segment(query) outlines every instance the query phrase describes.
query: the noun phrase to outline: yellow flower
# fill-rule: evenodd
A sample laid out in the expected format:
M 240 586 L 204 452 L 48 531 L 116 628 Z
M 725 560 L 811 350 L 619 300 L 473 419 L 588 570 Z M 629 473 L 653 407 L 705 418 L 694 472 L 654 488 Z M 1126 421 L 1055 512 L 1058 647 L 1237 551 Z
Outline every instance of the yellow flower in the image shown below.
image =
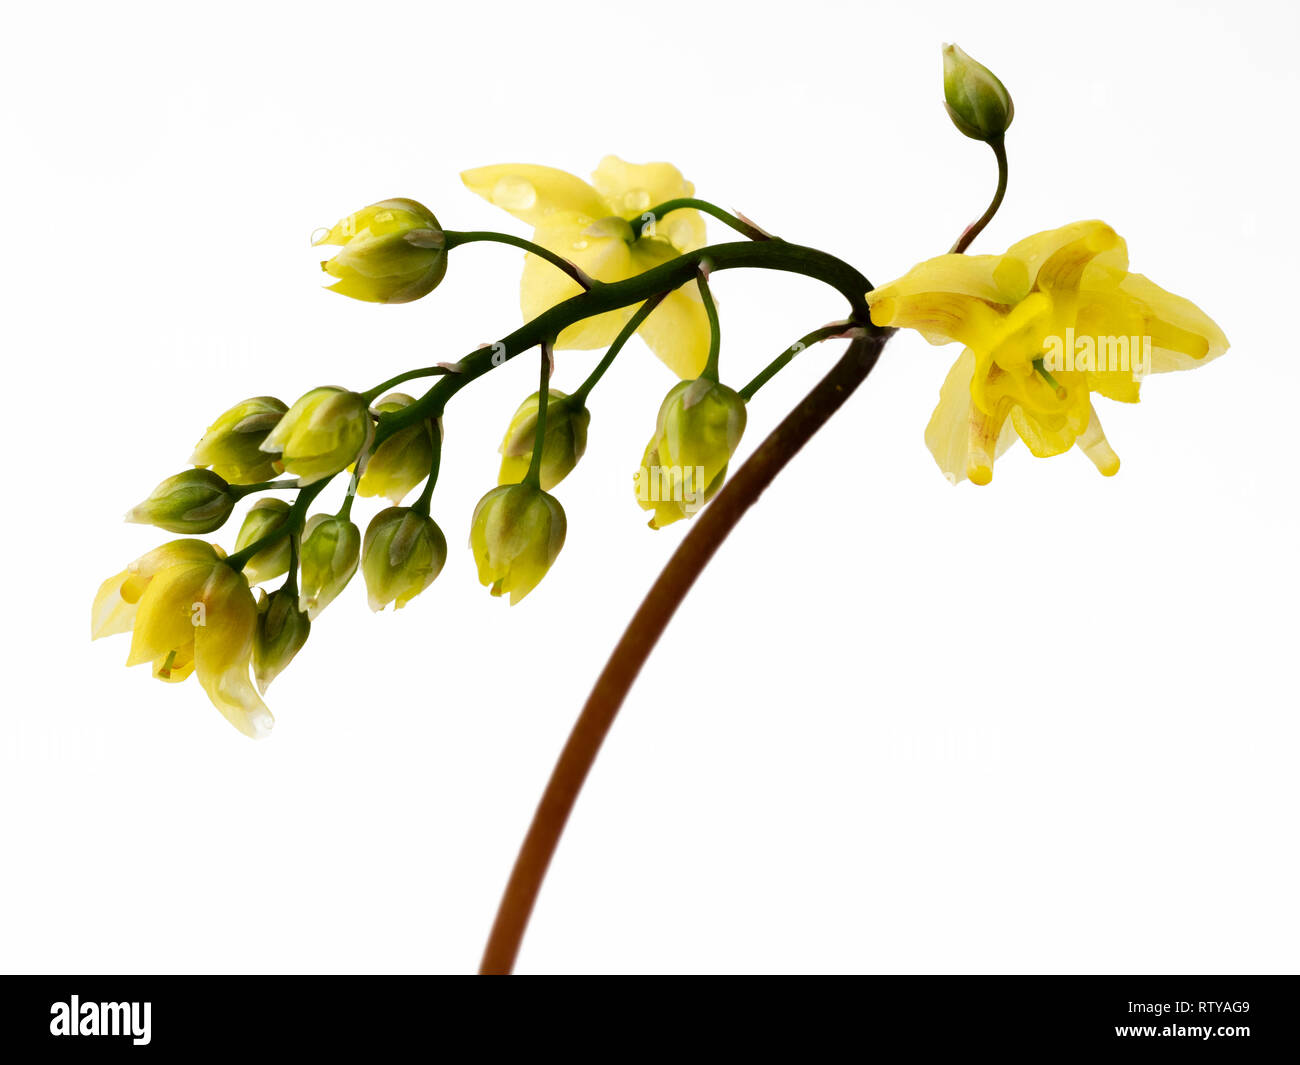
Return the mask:
M 585 452 L 591 414 L 581 402 L 556 389 L 549 389 L 547 416 L 540 469 L 540 487 L 547 492 L 560 483 L 574 468 Z M 512 418 L 499 449 L 502 459 L 498 477 L 498 484 L 510 484 L 522 482 L 530 467 L 532 455 L 535 447 L 540 393 L 534 393 L 519 406 Z
M 257 628 L 257 609 L 246 579 L 225 563 L 216 546 L 195 540 L 179 540 L 153 550 L 101 585 L 92 610 L 92 638 L 130 631 L 133 635 L 127 666 L 150 662 L 156 678 L 176 683 L 195 673 L 211 701 L 236 728 L 252 738 L 268 734 L 274 719 L 254 688 L 250 675 L 253 643 Z
M 960 341 L 966 349 L 948 374 L 926 433 L 926 442 L 950 482 L 990 483 L 994 460 L 1019 436 L 1037 457 L 1057 455 L 1077 444 L 1105 476 L 1117 472 L 1120 462 L 1106 439 L 1092 403 L 1092 392 L 1120 402 L 1137 402 L 1144 375 L 1200 367 L 1226 351 L 1229 343 L 1217 325 L 1192 303 L 1161 288 L 1140 274 L 1130 273 L 1124 240 L 1101 221 L 1085 221 L 1031 236 L 999 256 L 944 255 L 918 265 L 901 278 L 867 294 L 875 325 L 917 329 L 934 345 Z
M 232 484 L 253 484 L 271 479 L 278 471 L 273 459 L 261 450 L 261 445 L 288 408 L 283 402 L 273 397 L 262 396 L 245 400 L 226 411 L 210 425 L 197 445 L 190 461 L 197 467 L 211 467 L 213 472 Z
M 543 166 L 510 163 L 467 170 L 460 177 L 471 190 L 535 228 L 533 241 L 572 262 L 598 281 L 614 282 L 630 278 L 706 244 L 704 219 L 693 209 L 674 210 L 636 240 L 628 223 L 662 202 L 694 195 L 694 187 L 670 163 L 630 164 L 608 155 L 594 172 L 592 185 L 567 172 Z M 692 378 L 702 372 L 707 359 L 711 331 L 697 288 L 689 284 L 671 293 L 637 330 L 649 346 L 678 376 Z M 582 291 L 579 284 L 549 263 L 527 254 L 521 288 L 521 307 L 526 321 Z M 636 310 L 635 305 L 578 322 L 560 333 L 556 347 L 572 349 L 606 348 Z
M 390 499 L 396 506 L 417 485 L 428 477 L 433 459 L 433 431 L 441 432 L 441 425 L 431 426 L 428 420 L 399 430 L 376 447 L 364 465 L 358 487 L 358 495 L 365 497 L 381 496 Z M 396 412 L 416 401 L 405 393 L 392 393 L 374 405 L 374 410 L 380 414 Z
M 493 488 L 477 503 L 472 520 L 470 543 L 476 562 L 480 581 L 496 597 L 507 593 L 513 606 L 539 584 L 563 547 L 567 526 L 563 509 L 554 497 L 531 484 L 521 483 Z
M 640 469 L 634 476 L 638 505 L 654 512 L 649 525 L 655 530 L 683 518 L 693 517 L 724 483 L 728 465 L 742 437 L 747 418 L 745 400 L 731 388 L 705 378 L 675 384 L 660 406 L 655 433 L 647 446 Z
M 347 217 L 313 241 L 313 245 L 336 245 L 343 249 L 332 259 L 321 263 L 322 269 L 337 280 L 330 290 L 360 300 L 385 303 L 402 303 L 418 299 L 433 290 L 445 275 L 447 262 L 444 233 L 436 218 L 427 208 L 413 200 L 398 198 L 373 204 Z
M 373 437 L 374 426 L 365 401 L 359 394 L 335 387 L 315 388 L 298 399 L 261 444 L 261 450 L 276 457 L 285 470 L 297 476 L 302 486 L 337 473 L 350 465 L 369 444 Z

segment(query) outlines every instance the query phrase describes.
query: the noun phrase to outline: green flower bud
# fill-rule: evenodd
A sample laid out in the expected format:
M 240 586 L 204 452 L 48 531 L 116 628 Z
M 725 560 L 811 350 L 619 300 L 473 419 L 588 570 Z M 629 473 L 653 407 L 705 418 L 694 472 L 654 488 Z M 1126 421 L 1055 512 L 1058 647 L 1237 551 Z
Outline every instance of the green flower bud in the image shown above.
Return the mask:
M 425 296 L 439 284 L 446 272 L 446 243 L 442 228 L 433 213 L 413 199 L 392 199 L 371 205 L 345 218 L 312 243 L 316 245 L 336 245 L 343 249 L 332 259 L 321 263 L 322 269 L 337 280 L 330 290 L 361 300 L 385 303 L 403 303 Z
M 472 520 L 470 543 L 476 561 L 480 583 L 489 587 L 493 596 L 508 594 L 512 605 L 522 599 L 542 580 L 562 548 L 566 531 L 566 519 L 562 508 L 555 498 L 533 485 L 521 483 L 497 487 L 486 494 L 477 505 Z
M 284 469 L 298 476 L 299 483 L 305 485 L 332 475 L 348 467 L 366 447 L 373 435 L 373 423 L 364 399 L 357 393 L 331 387 L 314 389 L 298 399 L 261 444 L 261 451 L 277 456 Z
M 386 439 L 377 447 L 366 461 L 358 487 L 358 494 L 365 497 L 381 496 L 390 499 L 396 506 L 417 485 L 429 475 L 433 457 L 433 429 L 428 421 L 403 428 Z M 381 414 L 397 411 L 415 402 L 411 396 L 401 393 L 393 393 L 377 403 L 373 408 Z
M 548 491 L 560 483 L 576 465 L 586 449 L 590 412 L 580 403 L 558 390 L 550 389 L 540 475 L 541 488 Z M 535 392 L 521 404 L 513 416 L 499 450 L 503 457 L 499 474 L 499 485 L 520 483 L 528 472 L 536 439 L 538 411 L 540 394 Z
M 667 395 L 660 408 L 655 435 L 648 444 L 641 466 L 634 477 L 638 505 L 654 512 L 649 527 L 658 529 L 679 519 L 693 517 L 718 490 L 725 479 L 727 467 L 743 435 L 747 416 L 745 402 L 735 390 L 705 378 L 679 382 Z
M 259 618 L 253 645 L 253 669 L 259 690 L 264 694 L 275 677 L 285 669 L 305 644 L 310 633 L 311 623 L 309 617 L 299 606 L 297 594 L 284 585 L 259 603 Z
M 378 612 L 391 602 L 399 609 L 430 585 L 440 572 L 446 560 L 447 549 L 446 538 L 433 519 L 410 508 L 392 507 L 380 512 L 371 522 L 365 535 L 362 566 L 371 609 Z
M 361 544 L 361 535 L 358 527 L 349 520 L 335 515 L 315 515 L 307 521 L 300 549 L 301 581 L 300 607 L 312 621 L 346 586 L 358 567 Z
M 280 528 L 284 523 L 291 509 L 288 503 L 279 499 L 267 497 L 257 501 L 245 516 L 236 540 L 234 549 L 236 553 Z M 251 585 L 265 582 L 288 572 L 292 552 L 290 536 L 284 535 L 253 555 L 244 566 L 243 572 Z
M 229 409 L 210 425 L 197 445 L 190 461 L 195 466 L 208 467 L 232 484 L 252 484 L 270 480 L 278 471 L 273 458 L 261 450 L 261 445 L 288 408 L 280 399 L 263 396 L 245 400 Z
M 184 534 L 201 534 L 216 530 L 228 519 L 238 498 L 224 478 L 207 469 L 191 469 L 166 479 L 157 486 L 147 499 L 130 510 L 125 517 L 128 522 L 154 525 L 172 532 Z
M 959 131 L 971 138 L 987 142 L 1000 140 L 1011 123 L 1014 115 L 1013 101 L 1002 82 L 986 67 L 974 60 L 956 45 L 945 45 L 943 49 L 945 106 L 952 121 Z

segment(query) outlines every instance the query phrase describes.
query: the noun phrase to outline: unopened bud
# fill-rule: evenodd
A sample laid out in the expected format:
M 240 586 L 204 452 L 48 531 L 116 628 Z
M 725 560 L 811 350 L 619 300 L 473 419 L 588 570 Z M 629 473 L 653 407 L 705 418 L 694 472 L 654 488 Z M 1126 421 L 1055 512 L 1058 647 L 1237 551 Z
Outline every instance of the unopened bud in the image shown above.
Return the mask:
M 1000 140 L 1011 123 L 1014 115 L 1013 101 L 1004 85 L 989 69 L 973 59 L 956 45 L 945 45 L 943 50 L 945 106 L 951 119 L 958 130 L 968 137 L 987 142 Z
M 207 469 L 191 469 L 166 479 L 157 486 L 147 499 L 130 510 L 126 515 L 127 522 L 153 525 L 180 534 L 200 534 L 214 531 L 222 525 L 230 515 L 237 498 L 225 479 Z

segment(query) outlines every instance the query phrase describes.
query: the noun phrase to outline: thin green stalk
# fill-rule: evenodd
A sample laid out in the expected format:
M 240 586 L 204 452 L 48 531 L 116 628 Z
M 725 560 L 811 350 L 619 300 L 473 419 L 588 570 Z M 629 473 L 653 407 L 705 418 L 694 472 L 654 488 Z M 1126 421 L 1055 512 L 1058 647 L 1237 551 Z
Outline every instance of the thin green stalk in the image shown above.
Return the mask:
M 632 316 L 607 350 L 604 356 L 580 387 L 570 395 L 570 400 L 575 401 L 579 406 L 584 405 L 591 391 L 611 365 L 625 344 L 635 333 L 640 326 L 670 293 L 662 292 L 647 299 Z
M 993 199 L 982 216 L 966 228 L 950 250 L 950 254 L 963 253 L 990 222 L 1002 204 L 1008 186 L 1008 164 L 1004 139 L 999 138 L 989 142 L 997 160 L 999 175 L 997 187 Z
M 540 488 L 541 465 L 544 449 L 549 397 L 549 382 L 552 358 L 552 342 L 548 340 L 541 343 L 540 376 L 538 397 L 537 426 L 534 446 L 528 471 L 522 482 Z
M 752 399 L 756 392 L 807 347 L 833 337 L 843 336 L 850 325 L 847 321 L 828 324 L 807 334 L 791 345 L 764 368 L 743 388 L 739 390 L 739 395 L 747 402 Z
M 410 380 L 432 376 L 442 375 L 452 372 L 449 367 L 442 365 L 437 365 L 408 371 L 394 376 L 371 389 L 360 394 L 367 404 L 374 402 L 381 394 L 398 385 Z
M 532 241 L 509 234 L 492 231 L 445 231 L 447 251 L 464 244 L 485 241 L 508 245 L 525 250 L 552 264 L 566 274 L 585 290 L 590 290 L 600 284 L 574 263 Z
M 440 465 L 442 442 L 442 435 L 441 428 L 436 419 L 432 419 L 428 424 L 432 454 L 430 469 L 423 491 L 412 508 L 417 513 L 428 516 L 430 509 L 431 498 L 437 481 Z
M 778 239 L 731 213 L 707 201 L 694 198 L 677 198 L 663 203 L 641 214 L 640 218 L 630 222 L 635 236 L 639 238 L 646 227 L 651 226 L 674 210 L 692 208 L 707 214 L 723 222 L 730 227 L 753 240 L 760 241 L 774 240 Z
M 250 559 L 264 548 L 278 541 L 286 535 L 299 533 L 305 523 L 306 511 L 312 502 L 333 478 L 326 477 L 301 488 L 284 522 L 278 527 L 234 554 L 225 559 L 225 563 L 237 571 L 241 571 Z
M 227 490 L 237 499 L 242 498 L 247 495 L 264 491 L 289 489 L 298 487 L 297 479 L 277 480 L 244 485 L 230 484 Z
M 707 278 L 706 272 L 702 265 L 696 277 L 697 284 L 705 310 L 710 330 L 710 345 L 706 365 L 701 376 L 714 382 L 718 382 L 720 347 L 720 324 L 717 310 Z

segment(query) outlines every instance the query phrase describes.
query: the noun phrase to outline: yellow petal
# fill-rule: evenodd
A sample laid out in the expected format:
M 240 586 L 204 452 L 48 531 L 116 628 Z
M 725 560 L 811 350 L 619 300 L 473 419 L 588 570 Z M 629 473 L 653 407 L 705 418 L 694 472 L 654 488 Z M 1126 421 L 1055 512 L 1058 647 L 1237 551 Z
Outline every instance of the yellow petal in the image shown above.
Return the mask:
M 92 639 L 127 632 L 132 628 L 136 612 L 136 605 L 125 601 L 122 597 L 121 592 L 123 585 L 131 575 L 129 569 L 103 581 L 97 593 L 92 608 Z
M 1128 274 L 1119 285 L 1119 292 L 1133 301 L 1135 312 L 1142 320 L 1141 332 L 1152 337 L 1152 371 L 1157 373 L 1196 368 L 1222 355 L 1229 348 L 1228 340 L 1216 323 L 1191 301 L 1168 292 L 1141 274 Z
M 525 164 L 502 164 L 466 170 L 461 175 L 462 181 L 474 192 L 523 221 L 534 226 L 541 225 L 554 213 L 569 213 L 582 215 L 592 220 L 616 213 L 591 186 L 576 176 L 554 168 Z
M 926 428 L 925 441 L 940 468 L 953 485 L 967 478 L 972 467 L 983 484 L 991 480 L 993 460 L 1001 456 L 1017 438 L 1009 421 L 1003 420 L 997 431 L 996 442 L 990 450 L 982 439 L 993 432 L 994 421 L 974 407 L 971 397 L 971 385 L 976 363 L 974 353 L 967 348 L 954 364 L 941 387 L 939 401 Z M 980 441 L 979 454 L 972 456 L 972 443 L 975 438 Z M 976 433 L 972 434 L 972 418 L 975 422 Z
M 205 590 L 209 608 L 205 624 L 195 628 L 194 665 L 199 681 L 212 702 L 239 731 L 254 739 L 268 735 L 273 725 L 273 717 L 253 685 L 250 674 L 253 641 L 257 623 L 257 613 L 255 603 L 244 579 L 232 570 L 214 572 L 210 585 Z
M 592 174 L 592 182 L 595 188 L 616 214 L 628 219 L 636 218 L 653 206 L 675 199 L 694 197 L 695 186 L 685 179 L 676 167 L 664 162 L 637 164 L 629 163 L 613 155 L 607 155 Z
M 149 583 L 139 601 L 127 666 L 158 661 L 172 652 L 186 648 L 195 638 L 196 620 L 202 620 L 202 612 L 196 608 L 201 604 L 203 590 L 212 570 L 212 563 L 199 562 L 171 566 L 158 573 Z
M 1006 257 L 1022 262 L 1031 281 L 1044 291 L 1063 292 L 1076 290 L 1086 277 L 1090 279 L 1127 270 L 1128 258 L 1125 242 L 1104 221 L 1088 220 L 1032 235 L 1009 248 Z
M 1090 407 L 1090 419 L 1087 427 L 1077 440 L 1078 445 L 1104 476 L 1113 476 L 1120 469 L 1120 460 L 1107 441 L 1094 408 Z
M 1018 262 L 1013 262 L 1010 272 L 1002 265 L 1001 256 L 944 255 L 917 265 L 900 278 L 866 294 L 875 325 L 916 329 L 933 345 L 959 341 L 967 345 L 976 344 L 988 330 L 995 328 L 1001 315 L 1026 293 L 1026 279 Z
M 651 350 L 681 379 L 698 378 L 707 363 L 711 334 L 708 320 L 697 285 L 689 282 L 669 294 L 637 330 Z M 652 239 L 638 241 L 632 252 L 639 274 L 676 257 L 677 252 L 664 241 Z

